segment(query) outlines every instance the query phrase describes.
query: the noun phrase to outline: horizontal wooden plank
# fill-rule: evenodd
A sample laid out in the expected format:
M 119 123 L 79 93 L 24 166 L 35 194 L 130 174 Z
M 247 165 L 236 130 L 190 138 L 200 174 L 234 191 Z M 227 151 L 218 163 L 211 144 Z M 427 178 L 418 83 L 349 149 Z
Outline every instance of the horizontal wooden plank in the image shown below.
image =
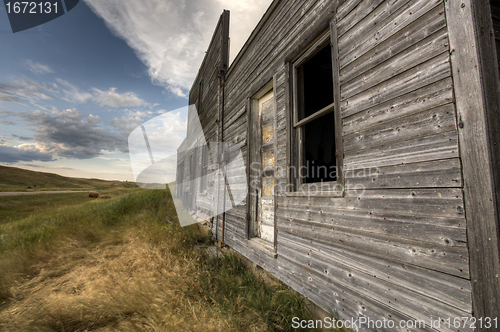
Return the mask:
M 346 232 L 356 231 L 381 234 L 427 242 L 436 243 L 446 246 L 466 246 L 466 232 L 464 219 L 458 218 L 443 218 L 424 216 L 409 215 L 387 212 L 379 212 L 337 209 L 329 207 L 320 207 L 288 205 L 279 205 L 277 212 L 279 220 L 294 220 L 298 222 L 304 221 L 309 222 L 321 223 L 333 226 L 339 227 Z
M 429 136 L 394 144 L 356 152 L 344 155 L 344 171 L 361 168 L 372 168 L 384 166 L 399 165 L 411 163 L 453 158 L 458 155 L 458 133 L 454 131 L 442 134 Z
M 224 128 L 224 137 L 229 136 L 235 132 L 235 130 L 246 131 L 247 124 L 247 119 L 246 115 L 241 114 L 238 118 L 234 118 L 231 123 L 230 125 L 225 125 Z
M 339 39 L 339 60 L 341 69 L 362 55 L 383 42 L 407 26 L 423 16 L 443 1 L 441 0 L 416 0 L 407 2 L 402 7 L 401 4 L 405 1 L 396 1 L 394 5 L 384 8 L 378 12 L 379 16 L 375 17 L 368 17 L 364 19 L 367 24 L 362 25 L 363 21 L 358 24 L 360 27 L 352 34 L 350 33 L 346 34 Z
M 231 215 L 232 217 L 237 218 L 243 221 L 246 220 L 246 207 L 241 207 L 235 207 L 228 210 L 226 212 L 227 215 Z
M 343 119 L 343 128 L 342 132 L 343 136 L 375 126 L 388 121 L 391 121 L 423 111 L 444 105 L 453 101 L 452 81 L 450 77 L 442 80 L 383 103 Z
M 451 76 L 449 58 L 449 54 L 444 53 L 426 62 L 388 80 L 376 86 L 341 102 L 342 118 L 349 116 L 393 99 L 415 90 L 419 89 L 423 87 Z
M 342 98 L 348 98 L 385 81 L 436 56 L 442 53 L 449 53 L 449 46 L 447 30 L 444 28 L 434 34 L 420 41 L 407 49 L 383 62 L 375 67 L 363 73 L 352 80 L 341 85 L 341 90 Z
M 444 5 L 441 4 L 422 17 L 406 27 L 373 49 L 359 57 L 341 70 L 339 79 L 341 84 L 350 81 L 355 77 L 405 50 L 420 41 L 426 38 L 446 26 L 446 21 L 444 15 Z
M 321 242 L 316 242 L 284 232 L 278 234 L 278 243 L 282 245 L 292 244 L 301 246 L 303 251 L 316 254 L 334 261 L 345 265 L 349 268 L 368 274 L 378 279 L 386 280 L 387 282 L 395 284 L 447 304 L 468 313 L 471 313 L 471 304 L 470 281 L 438 272 L 410 265 L 402 264 L 372 255 L 361 255 L 357 252 L 347 248 L 328 245 Z
M 442 246 L 437 244 L 398 238 L 373 234 L 366 236 L 356 233 L 347 233 L 342 230 L 332 226 L 319 223 L 288 221 L 280 218 L 279 227 L 279 232 L 286 232 L 315 241 L 320 241 L 331 245 L 334 244 L 364 253 L 371 253 L 374 255 L 405 264 L 409 264 L 449 274 L 463 278 L 469 278 L 468 258 L 467 247 L 458 247 Z
M 229 130 L 224 132 L 224 142 L 239 141 L 240 139 L 238 138 L 246 138 L 247 136 L 247 129 L 248 127 L 246 121 L 244 121 L 238 120 L 234 125 L 226 129 L 228 129 Z
M 327 207 L 350 210 L 361 210 L 371 212 L 397 213 L 409 215 L 415 215 L 435 217 L 460 218 L 464 218 L 464 211 L 462 195 L 462 191 L 458 188 L 440 188 L 436 189 L 396 189 L 350 190 L 345 191 L 345 197 L 329 197 L 315 196 L 313 192 L 308 196 L 277 196 L 279 206 L 288 205 L 292 205 L 318 207 Z
M 230 128 L 233 123 L 241 117 L 245 118 L 246 109 L 245 104 L 238 109 L 234 109 L 233 111 L 225 113 L 225 121 L 224 125 L 226 128 Z
M 359 293 L 364 297 L 368 297 L 386 303 L 395 310 L 424 321 L 430 326 L 430 317 L 437 317 L 470 317 L 472 314 L 457 309 L 440 301 L 428 297 L 390 282 L 386 279 L 374 278 L 372 273 L 367 273 L 355 270 L 342 263 L 329 257 L 313 251 L 307 251 L 302 247 L 293 243 L 282 244 L 280 254 L 292 258 L 310 272 L 330 283 L 341 284 Z M 440 330 L 454 331 L 453 327 L 450 329 L 442 329 Z
M 346 154 L 361 150 L 365 150 L 380 146 L 387 145 L 432 135 L 434 135 L 456 130 L 455 111 L 453 104 L 448 104 L 437 108 L 397 120 L 385 123 L 379 126 L 374 127 L 344 137 L 344 150 Z
M 336 18 L 337 18 L 337 34 L 339 38 L 345 34 L 348 30 L 350 34 L 351 33 L 350 29 L 359 23 L 377 9 L 379 11 L 384 9 L 389 6 L 394 4 L 394 0 L 389 2 L 382 0 L 375 0 L 373 1 L 348 1 L 339 7 Z M 349 14 L 345 14 L 346 11 L 349 11 Z
M 372 168 L 361 167 L 357 169 L 345 170 L 345 189 L 363 188 L 367 189 L 380 188 L 418 188 L 422 187 L 426 188 L 439 187 L 462 187 L 461 170 L 460 160 L 457 158 L 448 159 L 424 162 Z
M 338 23 L 342 22 L 348 14 L 350 14 L 352 10 L 356 8 L 362 0 L 350 0 L 344 1 L 346 0 L 340 0 L 337 9 L 336 18 Z M 349 23 L 349 22 L 354 20 L 350 19 L 347 19 L 347 22 L 343 23 L 345 24 Z

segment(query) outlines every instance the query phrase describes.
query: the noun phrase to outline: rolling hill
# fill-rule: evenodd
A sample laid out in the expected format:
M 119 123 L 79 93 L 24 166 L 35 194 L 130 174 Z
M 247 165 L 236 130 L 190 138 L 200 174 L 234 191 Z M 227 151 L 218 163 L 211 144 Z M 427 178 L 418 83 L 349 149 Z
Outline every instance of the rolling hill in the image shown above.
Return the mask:
M 72 178 L 50 173 L 39 172 L 12 167 L 4 166 L 0 166 L 0 191 L 29 191 L 34 190 L 38 191 L 59 190 L 101 190 L 108 189 L 131 188 L 135 188 L 136 184 L 133 182 L 109 181 L 96 179 Z

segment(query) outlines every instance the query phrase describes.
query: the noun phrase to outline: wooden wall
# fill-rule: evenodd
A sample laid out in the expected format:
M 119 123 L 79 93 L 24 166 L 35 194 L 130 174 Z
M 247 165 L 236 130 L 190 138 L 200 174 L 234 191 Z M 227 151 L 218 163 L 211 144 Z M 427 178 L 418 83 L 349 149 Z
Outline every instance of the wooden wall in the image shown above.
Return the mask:
M 240 147 L 246 161 L 248 153 L 248 112 L 252 110 L 251 98 L 272 79 L 276 105 L 276 126 L 277 148 L 275 160 L 275 186 L 288 183 L 286 168 L 293 158 L 290 140 L 293 136 L 290 119 L 292 94 L 289 61 L 301 54 L 314 39 L 327 30 L 333 19 L 337 37 L 340 103 L 344 159 L 346 189 L 342 198 L 332 195 L 310 196 L 276 190 L 277 253 L 262 247 L 257 240 L 248 240 L 247 202 L 227 212 L 225 218 L 225 242 L 325 309 L 344 319 L 367 317 L 372 319 L 425 320 L 427 327 L 401 330 L 430 331 L 430 318 L 471 317 L 472 307 L 461 162 L 457 131 L 460 124 L 456 112 L 445 6 L 442 0 L 295 0 L 283 1 L 275 0 L 227 72 L 224 87 L 224 139 Z M 202 123 L 208 138 L 214 136 L 214 106 L 205 110 L 205 104 L 215 103 L 214 95 L 203 98 Z M 442 324 L 438 331 L 470 331 L 469 327 L 457 329 Z M 244 180 L 246 170 L 242 169 L 230 175 Z M 370 167 L 375 173 L 367 174 L 353 171 Z M 220 222 L 215 230 L 219 240 L 222 234 Z M 195 98 L 195 81 L 190 98 Z M 357 184 L 365 190 L 354 191 Z
M 336 21 L 340 73 L 341 109 L 343 124 L 344 167 L 348 170 L 360 168 L 378 169 L 374 174 L 349 170 L 344 178 L 348 189 L 362 184 L 365 193 L 347 191 L 344 198 L 314 197 L 281 197 L 278 207 L 278 257 L 301 263 L 295 269 L 302 279 L 318 285 L 316 290 L 320 295 L 324 285 L 334 284 L 340 287 L 331 291 L 337 303 L 345 303 L 342 309 L 349 316 L 368 315 L 373 308 L 352 296 L 347 304 L 342 293 L 347 288 L 361 298 L 380 302 L 379 306 L 385 318 L 389 318 L 391 312 L 429 322 L 430 317 L 471 316 L 471 298 L 466 231 L 463 206 L 461 170 L 450 64 L 448 33 L 444 5 L 441 1 L 346 1 L 337 10 Z
M 500 66 L 500 57 L 497 56 L 500 54 L 500 5 L 497 1 L 491 0 L 490 1 L 491 11 L 495 40 L 497 59 L 499 62 L 499 68 Z
M 217 178 L 212 171 L 217 168 L 216 153 L 210 153 L 208 157 L 208 179 L 205 192 L 200 192 L 200 181 L 206 180 L 202 178 L 202 146 L 207 142 L 216 142 L 220 140 L 218 122 L 220 115 L 220 90 L 221 72 L 227 71 L 229 52 L 228 36 L 229 24 L 229 11 L 224 11 L 217 24 L 205 56 L 189 94 L 190 113 L 189 111 L 187 137 L 179 149 L 178 158 L 178 166 L 184 161 L 184 181 L 191 184 L 194 188 L 184 185 L 184 190 L 195 196 L 194 209 L 185 204 L 184 208 L 197 213 L 200 218 L 207 219 L 213 216 L 212 210 L 216 203 L 217 191 Z M 194 172 L 195 181 L 191 183 L 189 165 L 190 152 L 195 155 Z M 204 138 L 196 130 L 197 123 L 201 124 Z

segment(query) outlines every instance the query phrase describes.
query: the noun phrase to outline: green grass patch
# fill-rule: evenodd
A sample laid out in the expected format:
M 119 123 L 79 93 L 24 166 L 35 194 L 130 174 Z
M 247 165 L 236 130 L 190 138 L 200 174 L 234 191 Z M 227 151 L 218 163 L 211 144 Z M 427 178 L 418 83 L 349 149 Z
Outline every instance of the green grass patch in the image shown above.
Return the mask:
M 248 319 L 262 320 L 274 331 L 292 331 L 292 317 L 298 317 L 302 319 L 309 319 L 311 314 L 306 305 L 303 297 L 279 281 L 271 283 L 259 275 L 254 273 L 247 268 L 237 254 L 230 253 L 219 256 L 211 256 L 206 258 L 200 268 L 200 279 L 202 288 L 201 292 L 205 298 L 218 304 L 224 312 L 236 318 L 234 322 L 241 330 L 245 330 L 245 320 L 238 319 L 244 312 Z
M 0 196 L 0 224 L 8 223 L 16 220 L 23 219 L 33 214 L 38 214 L 61 207 L 74 205 L 89 202 L 88 193 L 53 194 L 20 195 L 18 196 Z
M 46 207 L 43 211 L 0 225 L 0 330 L 86 331 L 96 329 L 130 331 L 157 330 L 174 331 L 192 330 L 215 331 L 292 331 L 292 318 L 310 319 L 303 297 L 280 282 L 268 282 L 245 267 L 239 257 L 233 254 L 214 257 L 197 248 L 197 244 L 206 244 L 207 238 L 202 236 L 197 226 L 179 227 L 171 196 L 167 190 L 147 190 L 138 189 L 124 192 L 110 200 L 66 201 L 67 206 Z M 28 208 L 21 207 L 26 213 Z

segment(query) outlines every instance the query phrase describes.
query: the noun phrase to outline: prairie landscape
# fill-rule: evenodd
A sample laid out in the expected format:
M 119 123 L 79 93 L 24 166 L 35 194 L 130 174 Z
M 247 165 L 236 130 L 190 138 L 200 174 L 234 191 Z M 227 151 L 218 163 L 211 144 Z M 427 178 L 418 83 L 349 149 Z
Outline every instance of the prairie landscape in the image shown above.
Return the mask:
M 126 186 L 113 185 L 87 188 L 104 192 L 112 199 L 91 199 L 87 193 L 51 194 L 0 197 L 0 331 L 292 331 L 292 318 L 310 319 L 311 313 L 304 299 L 279 281 L 264 277 L 251 271 L 238 256 L 228 251 L 211 256 L 203 248 L 212 245 L 210 237 L 200 231 L 197 225 L 180 228 L 169 190 L 145 190 Z M 71 178 L 64 178 L 65 188 L 78 188 Z
M 66 177 L 51 173 L 39 172 L 18 168 L 0 165 L 0 192 L 21 191 L 65 191 L 72 190 L 76 191 L 89 190 L 104 190 L 134 188 L 138 187 L 133 182 L 113 181 L 109 181 L 97 179 L 73 178 Z

